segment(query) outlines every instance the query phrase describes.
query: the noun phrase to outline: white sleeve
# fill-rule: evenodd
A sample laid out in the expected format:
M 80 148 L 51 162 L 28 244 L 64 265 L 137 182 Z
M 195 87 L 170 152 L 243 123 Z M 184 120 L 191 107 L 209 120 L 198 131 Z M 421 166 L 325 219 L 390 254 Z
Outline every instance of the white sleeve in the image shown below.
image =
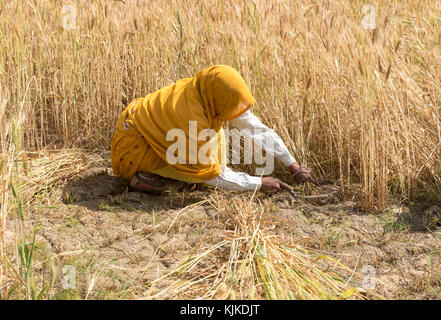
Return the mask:
M 251 176 L 245 173 L 241 172 L 236 172 L 223 165 L 219 165 L 221 170 L 221 174 L 213 179 L 204 181 L 207 184 L 213 186 L 217 186 L 230 191 L 249 191 L 260 190 L 261 184 L 261 178 L 259 177 Z
M 250 130 L 242 130 L 243 134 L 250 136 L 253 140 L 256 147 L 259 147 L 266 151 L 267 154 L 271 154 L 280 161 L 287 167 L 297 161 L 294 158 L 291 154 L 282 140 L 274 131 L 266 126 L 249 110 L 235 119 L 231 120 L 231 124 L 239 130 L 246 129 Z

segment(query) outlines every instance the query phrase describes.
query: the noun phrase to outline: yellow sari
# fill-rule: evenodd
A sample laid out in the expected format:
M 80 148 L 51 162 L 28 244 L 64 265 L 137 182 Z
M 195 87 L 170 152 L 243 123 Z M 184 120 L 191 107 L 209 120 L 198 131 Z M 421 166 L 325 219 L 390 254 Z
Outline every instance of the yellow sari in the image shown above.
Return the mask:
M 196 143 L 197 151 L 207 142 L 191 136 L 189 130 L 189 121 L 197 121 L 197 137 L 203 129 L 213 129 L 218 133 L 216 139 L 220 142 L 218 147 L 222 149 L 223 136 L 221 122 L 231 120 L 239 116 L 252 107 L 255 101 L 244 81 L 238 72 L 229 66 L 217 65 L 198 72 L 193 78 L 185 78 L 152 93 L 143 98 L 138 98 L 131 102 L 118 119 L 111 147 L 111 158 L 113 170 L 116 175 L 129 179 L 137 172 L 152 172 L 167 177 L 188 182 L 198 182 L 211 179 L 220 174 L 219 163 L 226 162 L 219 159 L 214 159 L 209 163 L 201 162 L 198 158 L 196 163 L 190 163 L 189 144 Z M 179 129 L 186 133 L 186 163 L 168 164 L 166 155 L 167 150 L 175 141 L 166 141 L 167 133 L 173 129 Z M 224 151 L 217 154 L 225 155 Z

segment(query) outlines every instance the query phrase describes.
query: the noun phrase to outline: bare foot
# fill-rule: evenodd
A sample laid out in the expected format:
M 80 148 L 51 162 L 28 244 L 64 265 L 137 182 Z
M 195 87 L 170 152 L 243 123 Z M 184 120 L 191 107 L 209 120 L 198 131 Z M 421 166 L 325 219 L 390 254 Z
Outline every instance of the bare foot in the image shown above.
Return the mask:
M 179 188 L 179 186 L 183 184 L 181 181 L 177 181 L 172 179 L 168 179 L 153 173 L 147 172 L 139 172 L 134 175 L 130 181 L 130 186 L 137 191 L 155 194 L 159 194 L 171 189 L 175 189 Z

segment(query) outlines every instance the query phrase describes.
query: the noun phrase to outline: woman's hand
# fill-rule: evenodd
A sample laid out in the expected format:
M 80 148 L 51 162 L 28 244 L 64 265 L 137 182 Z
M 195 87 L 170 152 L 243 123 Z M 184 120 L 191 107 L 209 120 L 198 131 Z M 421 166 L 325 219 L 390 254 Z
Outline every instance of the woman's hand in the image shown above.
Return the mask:
M 262 177 L 262 182 L 261 186 L 260 191 L 268 193 L 280 192 L 286 190 L 291 191 L 292 189 L 289 185 L 273 177 Z
M 306 167 L 302 167 L 298 162 L 294 162 L 293 164 L 288 167 L 296 182 L 311 182 L 315 184 L 316 185 L 320 185 L 312 172 L 312 170 Z

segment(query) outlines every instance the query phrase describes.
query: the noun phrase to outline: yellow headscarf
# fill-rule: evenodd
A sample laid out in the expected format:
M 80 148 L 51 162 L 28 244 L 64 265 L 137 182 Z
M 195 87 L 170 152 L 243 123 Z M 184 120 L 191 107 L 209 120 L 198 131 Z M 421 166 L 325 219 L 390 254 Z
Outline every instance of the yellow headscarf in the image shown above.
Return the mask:
M 189 146 L 190 142 L 189 121 L 197 121 L 197 134 L 202 130 L 211 128 L 217 131 L 221 128 L 221 122 L 231 120 L 239 116 L 251 108 L 255 101 L 241 75 L 234 68 L 224 65 L 217 65 L 205 69 L 199 72 L 192 78 L 186 78 L 178 81 L 174 84 L 165 87 L 148 95 L 142 99 L 142 103 L 138 103 L 131 112 L 135 128 L 145 139 L 154 152 L 162 161 L 158 159 L 144 159 L 143 168 L 149 168 L 148 162 L 151 162 L 152 170 L 156 169 L 153 165 L 165 162 L 167 149 L 175 141 L 166 141 L 167 132 L 175 128 L 183 130 L 187 138 L 186 145 L 187 160 L 185 164 L 170 164 L 176 171 L 182 174 L 204 180 L 212 179 L 220 174 L 219 164 L 215 163 L 204 164 L 197 160 L 196 164 L 189 164 Z M 207 141 L 196 141 L 198 150 Z

